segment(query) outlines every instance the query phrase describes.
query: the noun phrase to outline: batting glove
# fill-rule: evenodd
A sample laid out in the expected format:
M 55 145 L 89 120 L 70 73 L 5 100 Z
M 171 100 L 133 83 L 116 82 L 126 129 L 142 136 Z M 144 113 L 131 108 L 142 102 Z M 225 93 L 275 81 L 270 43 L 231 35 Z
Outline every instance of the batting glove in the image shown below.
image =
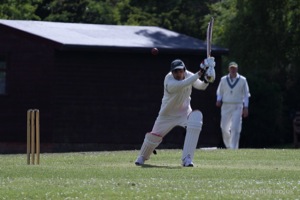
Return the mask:
M 212 66 L 208 67 L 205 73 L 204 78 L 208 83 L 212 83 L 214 82 L 216 77 L 215 72 L 215 71 L 214 67 L 210 67 Z
M 200 65 L 200 69 L 204 69 L 205 70 L 209 67 L 210 67 L 214 68 L 215 66 L 215 58 L 213 57 L 209 57 L 205 59 L 204 59 Z

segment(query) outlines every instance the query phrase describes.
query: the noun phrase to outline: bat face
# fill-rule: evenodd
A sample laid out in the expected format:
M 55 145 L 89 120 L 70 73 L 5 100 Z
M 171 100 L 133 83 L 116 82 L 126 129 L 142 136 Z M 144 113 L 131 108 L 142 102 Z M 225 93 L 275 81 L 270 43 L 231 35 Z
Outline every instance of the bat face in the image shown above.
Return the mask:
M 214 20 L 213 16 L 208 24 L 207 31 L 206 37 L 207 36 L 206 40 L 207 42 L 207 57 L 210 57 L 211 53 L 211 49 L 212 37 L 212 32 Z

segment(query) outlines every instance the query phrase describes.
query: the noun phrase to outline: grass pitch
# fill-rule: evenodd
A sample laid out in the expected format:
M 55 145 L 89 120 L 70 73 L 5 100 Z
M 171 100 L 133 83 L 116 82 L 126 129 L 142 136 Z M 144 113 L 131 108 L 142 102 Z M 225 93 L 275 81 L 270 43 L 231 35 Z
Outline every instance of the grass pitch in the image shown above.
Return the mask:
M 143 166 L 135 166 L 134 161 L 139 151 L 84 152 L 80 153 L 61 153 L 53 154 L 41 153 L 40 165 L 26 165 L 26 154 L 6 155 L 0 155 L 0 199 L 56 199 L 84 199 L 88 200 L 95 199 L 138 199 L 142 200 L 149 199 L 207 199 L 289 199 L 300 199 L 300 151 L 291 149 L 250 149 L 228 150 L 224 149 L 204 150 L 196 150 L 194 161 L 195 167 L 191 168 L 181 168 L 181 150 L 158 150 L 158 155 L 152 155 L 151 159 Z

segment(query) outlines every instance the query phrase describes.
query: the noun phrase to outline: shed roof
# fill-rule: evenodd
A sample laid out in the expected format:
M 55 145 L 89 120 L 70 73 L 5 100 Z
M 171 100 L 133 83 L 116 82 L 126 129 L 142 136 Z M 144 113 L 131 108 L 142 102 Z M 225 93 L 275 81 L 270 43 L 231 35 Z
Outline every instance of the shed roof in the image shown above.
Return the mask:
M 88 24 L 39 21 L 9 20 L 0 20 L 0 28 L 8 28 L 11 30 L 17 31 L 47 40 L 55 44 L 59 49 L 94 48 L 115 48 L 148 49 L 154 47 L 162 49 L 196 51 L 206 51 L 206 44 L 204 41 L 185 35 L 162 28 L 153 26 L 136 26 L 114 25 Z M 213 46 L 212 51 L 216 51 L 220 53 L 226 53 L 228 49 Z

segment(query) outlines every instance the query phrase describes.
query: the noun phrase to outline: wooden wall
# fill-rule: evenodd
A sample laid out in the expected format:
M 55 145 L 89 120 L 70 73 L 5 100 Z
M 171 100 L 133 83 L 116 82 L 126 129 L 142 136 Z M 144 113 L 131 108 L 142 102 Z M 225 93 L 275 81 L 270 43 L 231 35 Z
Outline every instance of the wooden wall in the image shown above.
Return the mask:
M 51 88 L 51 84 L 50 80 L 53 54 L 53 50 L 46 46 L 32 41 L 30 38 L 24 37 L 20 37 L 14 33 L 1 30 L 0 35 L 0 54 L 5 55 L 8 66 L 7 77 L 7 95 L 0 96 L 0 142 L 1 144 L 9 142 L 16 143 L 24 143 L 26 140 L 26 113 L 28 108 L 38 108 L 42 111 L 41 122 L 41 126 L 47 128 L 43 129 L 43 140 L 48 140 L 52 130 L 48 129 L 48 123 L 51 120 L 49 110 L 50 110 L 49 103 L 50 105 L 51 94 L 49 91 Z
M 170 63 L 173 59 L 178 58 L 178 55 L 165 55 L 153 56 L 150 54 L 113 53 L 93 52 L 57 52 L 55 63 L 55 84 L 53 108 L 55 115 L 54 119 L 55 123 L 53 140 L 56 142 L 73 143 L 79 143 L 130 144 L 141 144 L 147 131 L 150 131 L 157 116 L 160 106 L 163 93 L 163 81 L 165 76 L 169 70 Z M 215 100 L 216 82 L 205 91 L 194 91 L 192 98 L 192 104 L 194 109 L 200 109 L 204 115 L 204 125 L 199 144 L 204 146 L 219 145 L 220 140 L 219 133 L 219 116 L 218 111 L 215 106 Z M 191 71 L 198 71 L 199 63 L 199 56 L 186 55 L 181 57 L 186 63 Z M 184 131 L 173 131 L 179 134 L 174 134 L 170 133 L 163 144 L 173 143 L 176 144 L 181 144 L 184 136 Z

